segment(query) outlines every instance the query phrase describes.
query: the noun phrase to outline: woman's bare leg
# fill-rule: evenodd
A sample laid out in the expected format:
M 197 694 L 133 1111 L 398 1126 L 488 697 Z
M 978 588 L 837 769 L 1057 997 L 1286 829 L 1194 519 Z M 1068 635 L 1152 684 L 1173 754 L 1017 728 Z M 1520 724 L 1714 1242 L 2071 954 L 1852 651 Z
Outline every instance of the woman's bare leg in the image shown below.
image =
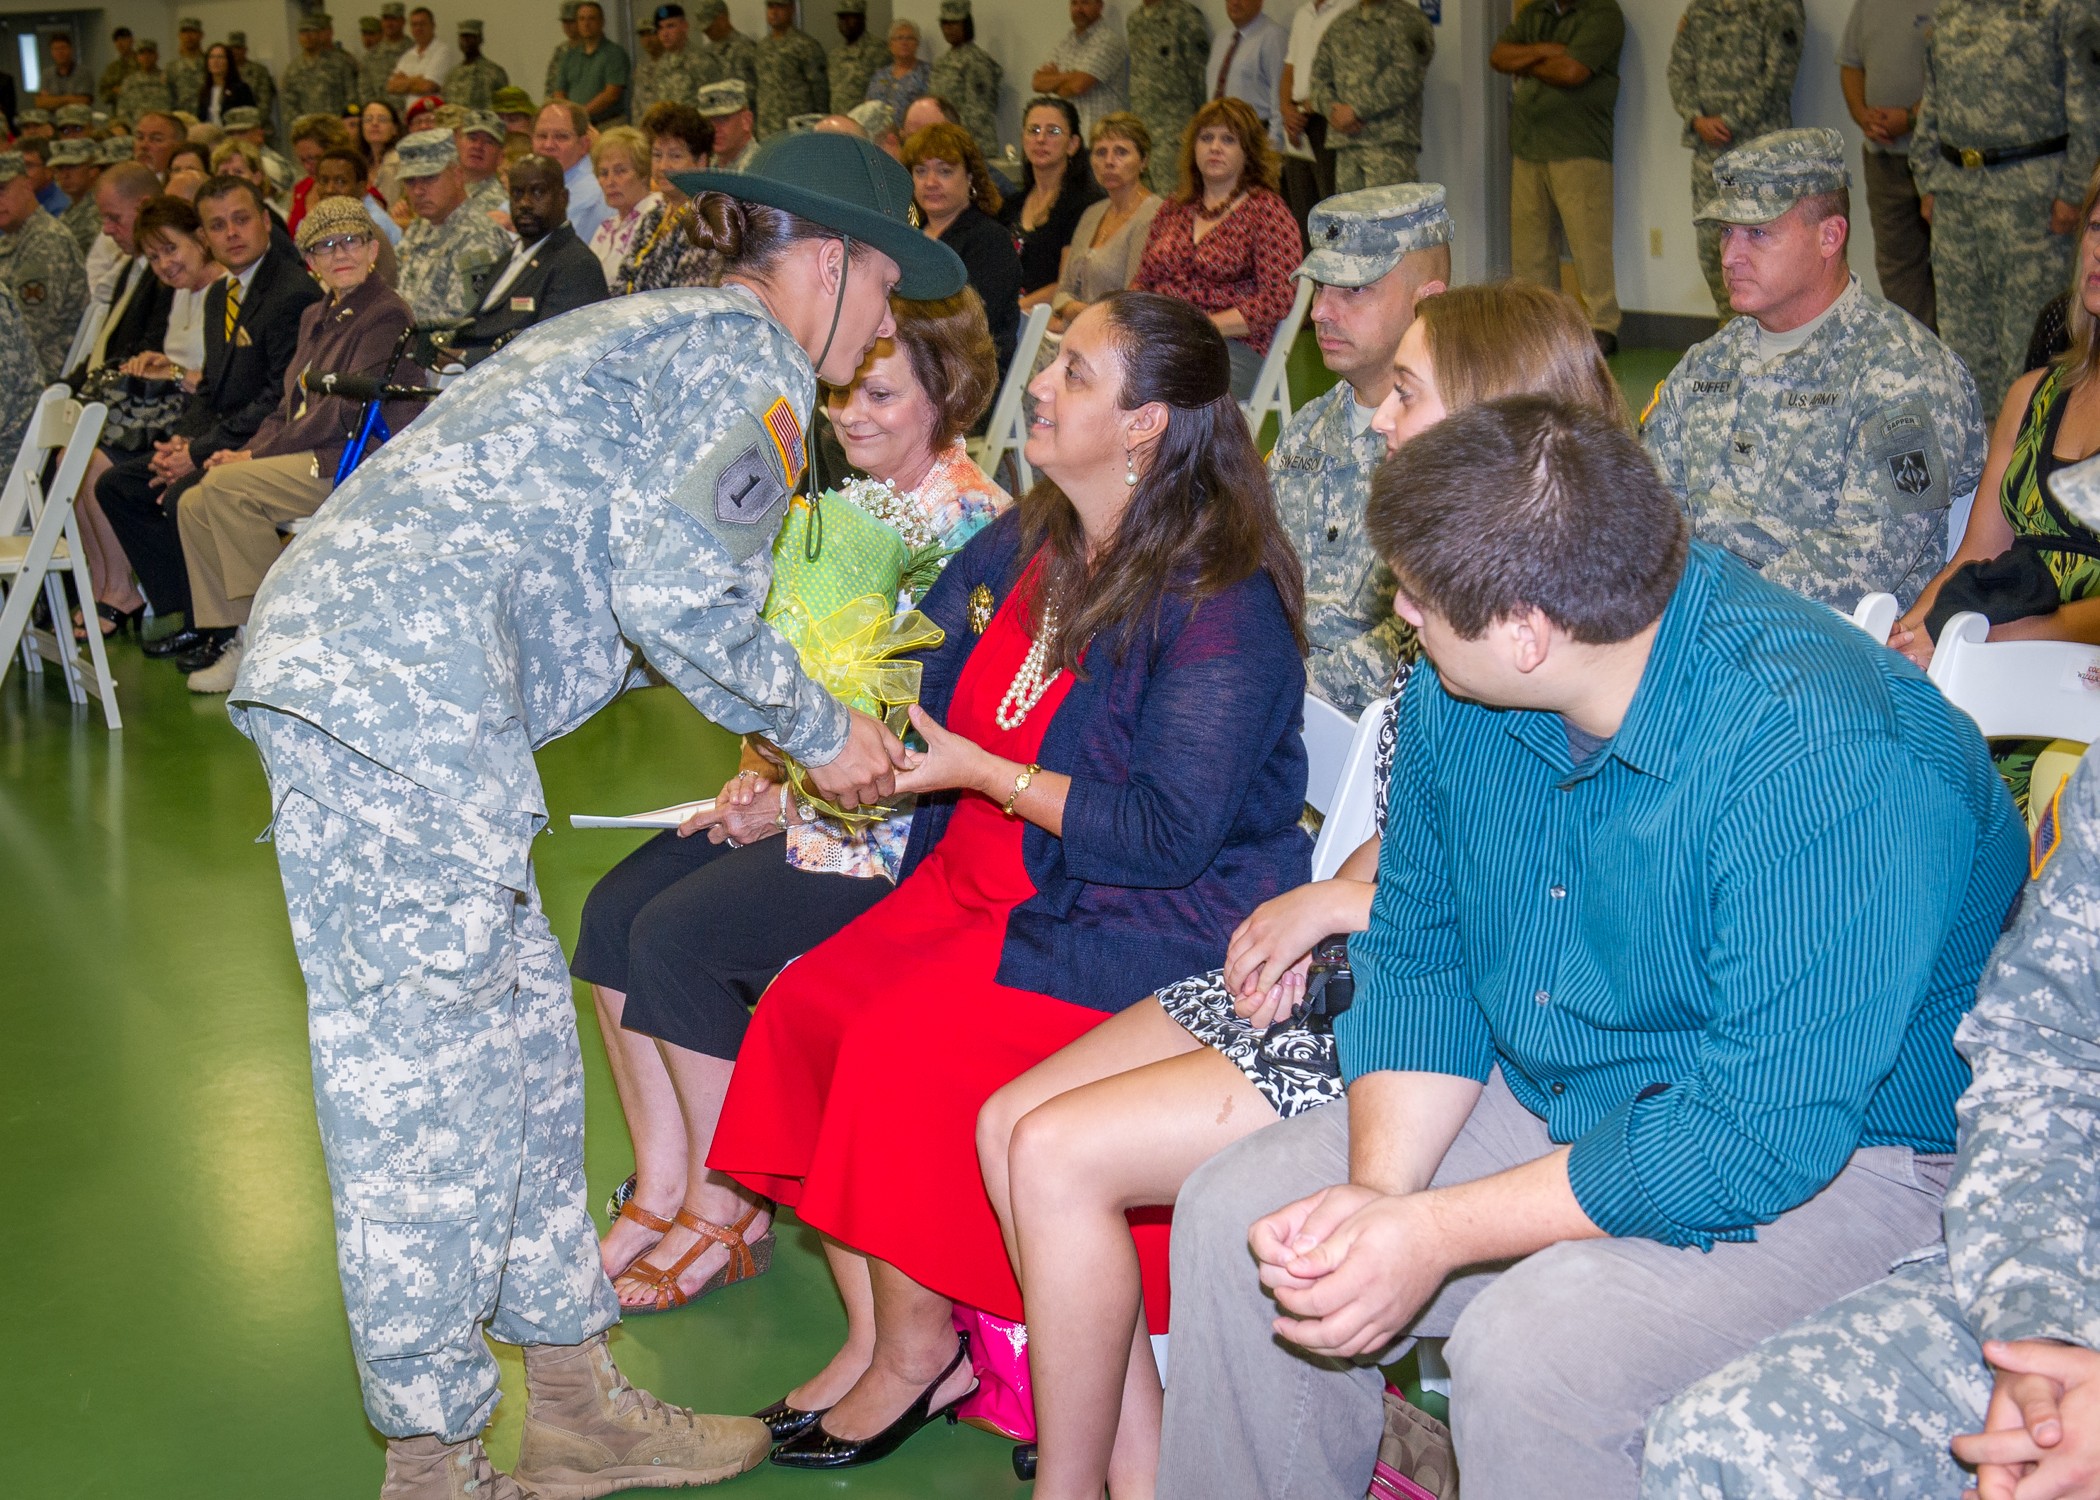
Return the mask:
M 1020 1117 L 1009 1144 L 1009 1193 L 1027 1323 L 1040 1456 L 1035 1494 L 1042 1500 L 1098 1500 L 1117 1458 L 1117 1500 L 1140 1500 L 1151 1493 L 1158 1440 L 1156 1382 L 1131 1392 L 1134 1339 L 1142 1332 L 1139 1260 L 1124 1214 L 1130 1208 L 1172 1203 L 1190 1172 L 1220 1150 L 1276 1119 L 1273 1109 L 1238 1069 L 1213 1049 L 1201 1047 L 1058 1094 Z M 1125 1415 L 1140 1429 L 1118 1436 Z
M 891 1265 L 871 1258 L 867 1260 L 873 1297 L 874 1349 L 868 1368 L 822 1419 L 825 1432 L 846 1441 L 869 1438 L 895 1422 L 955 1358 L 959 1340 L 952 1321 L 953 1302 L 922 1286 Z M 931 1405 L 936 1410 L 961 1398 L 975 1383 L 970 1361 L 965 1360 L 934 1392 Z
M 1152 1500 L 1156 1489 L 1163 1420 L 1163 1390 L 1143 1309 L 1135 1322 L 1114 1444 L 1107 1469 L 1108 1491 L 1113 1500 Z
M 820 1373 L 788 1393 L 786 1403 L 800 1411 L 827 1410 L 849 1391 L 872 1364 L 876 1341 L 876 1316 L 869 1261 L 865 1256 L 827 1237 L 824 1241 L 824 1252 L 845 1309 L 848 1335 L 840 1350 Z
M 621 1028 L 626 994 L 595 984 L 591 986 L 606 1053 L 629 1130 L 636 1163 L 635 1206 L 668 1219 L 684 1200 L 688 1174 L 687 1139 L 677 1094 L 654 1039 Z M 616 1218 L 601 1242 L 601 1261 L 608 1276 L 618 1276 L 659 1241 L 659 1234 L 632 1220 Z
M 145 601 L 134 584 L 130 562 L 94 495 L 96 483 L 113 465 L 99 448 L 92 454 L 74 503 L 97 600 L 127 611 L 138 607 Z

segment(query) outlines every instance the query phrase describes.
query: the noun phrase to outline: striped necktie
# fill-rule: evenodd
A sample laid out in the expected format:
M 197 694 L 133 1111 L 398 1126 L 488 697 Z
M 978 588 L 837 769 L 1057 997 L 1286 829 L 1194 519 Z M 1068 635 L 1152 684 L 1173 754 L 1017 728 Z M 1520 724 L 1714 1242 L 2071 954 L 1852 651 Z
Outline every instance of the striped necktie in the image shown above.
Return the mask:
M 224 322 L 224 337 L 227 344 L 232 344 L 239 311 L 241 296 L 241 284 L 237 277 L 228 277 Z

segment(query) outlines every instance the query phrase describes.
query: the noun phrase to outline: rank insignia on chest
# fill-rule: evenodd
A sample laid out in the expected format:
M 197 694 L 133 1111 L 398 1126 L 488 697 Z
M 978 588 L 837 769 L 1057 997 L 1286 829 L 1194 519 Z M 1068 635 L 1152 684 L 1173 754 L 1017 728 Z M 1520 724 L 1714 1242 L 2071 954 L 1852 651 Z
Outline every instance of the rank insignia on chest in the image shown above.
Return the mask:
M 974 634 L 982 635 L 991 623 L 994 611 L 994 599 L 987 585 L 979 584 L 970 591 L 967 604 L 969 626 Z
M 806 455 L 802 431 L 793 409 L 784 397 L 775 400 L 764 415 L 763 424 L 776 445 L 787 481 L 791 488 L 797 483 L 806 464 Z
M 1893 485 L 1901 492 L 1913 495 L 1922 494 L 1931 487 L 1931 476 L 1923 450 L 1912 450 L 1891 456 L 1887 461 Z
M 1732 443 L 1733 451 L 1737 457 L 1750 457 L 1755 451 L 1755 441 L 1745 438 L 1735 438 Z
M 29 304 L 40 304 L 45 300 L 46 294 L 45 285 L 40 281 L 22 283 L 18 288 L 20 300 Z

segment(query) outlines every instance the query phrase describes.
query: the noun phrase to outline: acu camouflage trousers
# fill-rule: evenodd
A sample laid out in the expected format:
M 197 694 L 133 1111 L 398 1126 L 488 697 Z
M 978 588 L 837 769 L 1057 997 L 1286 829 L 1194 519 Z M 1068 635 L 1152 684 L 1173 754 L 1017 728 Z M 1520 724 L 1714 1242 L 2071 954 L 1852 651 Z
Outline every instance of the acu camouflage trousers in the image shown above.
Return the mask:
M 618 1321 L 617 1301 L 598 1259 L 596 1232 L 585 1203 L 583 1079 L 569 976 L 534 889 L 513 889 L 415 847 L 340 809 L 357 801 L 354 777 L 319 786 L 312 767 L 274 757 L 267 727 L 256 735 L 271 772 L 275 840 L 296 949 L 307 987 L 313 1084 L 335 1215 L 339 1270 L 367 1416 L 384 1435 L 466 1440 L 484 1428 L 499 1397 L 497 1366 L 483 1333 L 512 1344 L 577 1345 Z
M 2069 286 L 2077 237 L 2049 233 L 2056 158 L 1978 170 L 1975 184 L 1964 181 L 1935 194 L 1930 255 L 1936 292 L 1939 335 L 1967 365 L 1976 385 L 1987 425 L 1993 422 L 2013 381 L 2023 372 L 2026 350 L 2041 307 Z

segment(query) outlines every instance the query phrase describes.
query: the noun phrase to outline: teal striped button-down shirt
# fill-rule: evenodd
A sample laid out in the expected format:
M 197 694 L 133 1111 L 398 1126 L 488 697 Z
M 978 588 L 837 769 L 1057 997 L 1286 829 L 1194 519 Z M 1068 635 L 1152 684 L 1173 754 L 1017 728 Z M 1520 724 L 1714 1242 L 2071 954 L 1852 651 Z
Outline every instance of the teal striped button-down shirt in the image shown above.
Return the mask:
M 1768 583 L 1717 549 L 1696 543 L 1619 734 L 1578 766 L 1559 715 L 1489 708 L 1448 695 L 1430 670 L 1418 673 L 1404 696 L 1371 929 L 1351 942 L 1357 1001 L 1336 1023 L 1345 1077 L 1402 1069 L 1485 1079 L 1499 1065 L 1512 1091 L 1570 1151 L 1570 1183 L 1584 1211 L 1605 1232 L 1687 1247 L 1754 1238 L 1754 1227 L 1813 1197 L 1862 1145 L 1951 1152 L 1966 1068 L 1950 1043 L 2024 876 L 2024 828 L 1974 726 L 1915 669 L 1831 611 Z

